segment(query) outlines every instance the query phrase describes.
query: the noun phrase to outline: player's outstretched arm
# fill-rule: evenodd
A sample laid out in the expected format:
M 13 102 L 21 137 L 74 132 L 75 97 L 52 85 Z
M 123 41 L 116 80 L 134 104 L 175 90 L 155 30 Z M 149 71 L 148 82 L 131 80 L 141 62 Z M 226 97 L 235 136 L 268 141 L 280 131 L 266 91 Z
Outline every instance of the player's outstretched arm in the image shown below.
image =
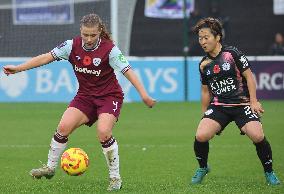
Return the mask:
M 125 77 L 129 80 L 136 89 L 140 95 L 144 103 L 150 108 L 151 108 L 155 105 L 156 101 L 148 95 L 148 94 L 142 84 L 138 79 L 136 75 L 135 74 L 132 69 L 129 69 L 125 74 L 124 72 Z
M 26 62 L 19 65 L 7 65 L 3 66 L 3 70 L 6 75 L 13 74 L 23 71 L 38 67 L 49 63 L 55 60 L 51 53 L 47 53 L 34 57 Z

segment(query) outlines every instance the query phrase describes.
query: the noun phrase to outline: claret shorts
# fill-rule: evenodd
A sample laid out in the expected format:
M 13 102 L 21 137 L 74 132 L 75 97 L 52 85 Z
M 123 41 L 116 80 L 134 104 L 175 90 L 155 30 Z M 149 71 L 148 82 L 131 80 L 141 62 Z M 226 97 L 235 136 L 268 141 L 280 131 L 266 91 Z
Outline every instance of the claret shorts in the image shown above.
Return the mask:
M 97 121 L 98 117 L 101 113 L 107 113 L 112 114 L 118 119 L 122 105 L 123 101 L 123 96 L 116 95 L 100 96 L 102 97 L 86 96 L 77 94 L 71 102 L 70 101 L 69 107 L 74 107 L 78 109 L 84 113 L 89 119 L 89 122 L 85 124 L 90 127 L 91 126 Z

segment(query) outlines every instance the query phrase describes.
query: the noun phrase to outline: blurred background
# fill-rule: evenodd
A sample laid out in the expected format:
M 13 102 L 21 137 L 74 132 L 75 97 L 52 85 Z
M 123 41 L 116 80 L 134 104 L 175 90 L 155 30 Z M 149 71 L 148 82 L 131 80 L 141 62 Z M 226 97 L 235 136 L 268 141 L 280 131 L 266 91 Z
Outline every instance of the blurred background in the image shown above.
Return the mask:
M 236 46 L 248 56 L 255 72 L 258 94 L 261 99 L 284 99 L 284 67 L 283 63 L 284 49 L 284 0 L 240 0 L 236 1 L 232 0 L 48 0 L 0 0 L 0 64 L 14 63 L 18 64 L 33 56 L 43 53 L 48 52 L 62 42 L 79 34 L 79 22 L 82 16 L 94 12 L 101 16 L 107 27 L 112 34 L 114 41 L 128 58 L 136 72 L 144 83 L 150 94 L 162 101 L 199 101 L 200 97 L 198 62 L 204 54 L 198 43 L 197 38 L 191 30 L 198 20 L 204 17 L 216 17 L 222 21 L 224 28 L 224 44 Z M 0 92 L 0 101 L 68 101 L 76 94 L 77 85 L 68 62 L 56 62 L 55 64 L 36 70 L 9 78 L 0 75 L 0 87 L 4 92 Z M 125 101 L 141 101 L 133 88 L 129 86 L 122 76 L 118 74 L 118 79 L 123 87 L 126 97 Z
M 133 56 L 181 56 L 183 51 L 183 39 L 184 23 L 183 18 L 171 18 L 172 12 L 162 16 L 150 17 L 145 16 L 145 6 L 148 0 L 120 0 L 114 1 L 115 7 L 111 8 L 112 4 L 112 0 L 51 0 L 47 1 L 41 0 L 1 0 L 0 5 L 0 44 L 5 46 L 0 46 L 0 57 L 30 57 L 48 51 L 58 44 L 66 39 L 70 39 L 74 36 L 79 34 L 79 22 L 82 16 L 92 12 L 99 14 L 112 32 L 115 30 L 116 41 L 126 55 Z M 241 0 L 237 1 L 231 0 L 190 0 L 190 13 L 188 27 L 190 40 L 195 39 L 194 35 L 190 33 L 190 29 L 200 18 L 209 16 L 218 18 L 222 21 L 225 28 L 225 43 L 235 45 L 246 52 L 247 55 L 270 55 L 269 49 L 274 41 L 276 33 L 284 33 L 284 14 L 277 10 L 274 5 L 283 11 L 283 0 L 267 0 L 263 1 L 253 0 Z M 180 11 L 178 5 L 178 1 L 161 1 L 149 0 L 149 7 L 160 7 L 161 11 L 168 9 Z M 194 52 L 189 52 L 189 56 L 204 55 L 193 49 Z M 116 29 L 111 29 L 111 22 L 117 22 Z M 275 4 L 279 1 L 279 6 Z

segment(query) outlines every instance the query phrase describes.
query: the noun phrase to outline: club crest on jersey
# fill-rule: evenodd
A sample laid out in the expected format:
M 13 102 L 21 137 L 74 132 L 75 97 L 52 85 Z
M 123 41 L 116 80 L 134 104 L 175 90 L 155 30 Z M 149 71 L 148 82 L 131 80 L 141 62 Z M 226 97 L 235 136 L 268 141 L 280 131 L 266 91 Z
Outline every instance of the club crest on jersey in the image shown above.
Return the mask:
M 208 68 L 206 75 L 210 75 L 210 70 Z
M 101 62 L 101 59 L 99 58 L 93 58 L 93 63 L 95 66 L 99 66 Z
M 217 65 L 214 65 L 213 71 L 216 75 L 217 74 L 220 72 L 220 68 L 219 65 L 215 64 Z
M 230 70 L 230 63 L 226 62 L 222 64 L 222 68 L 225 72 L 226 71 Z

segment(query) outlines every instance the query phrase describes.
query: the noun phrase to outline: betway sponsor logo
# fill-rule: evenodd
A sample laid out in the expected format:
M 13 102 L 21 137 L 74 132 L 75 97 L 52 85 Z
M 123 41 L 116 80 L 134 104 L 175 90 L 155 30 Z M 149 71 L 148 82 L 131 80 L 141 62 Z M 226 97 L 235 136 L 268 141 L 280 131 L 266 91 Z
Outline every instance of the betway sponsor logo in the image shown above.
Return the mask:
M 228 78 L 217 82 L 211 83 L 210 82 L 210 86 L 211 88 L 213 93 L 217 94 L 217 95 L 225 93 L 230 92 L 234 90 L 236 90 L 236 86 L 233 79 L 232 78 Z
M 101 71 L 102 70 L 91 70 L 85 67 L 84 68 L 78 67 L 75 65 L 75 71 L 82 73 L 88 74 L 92 74 L 98 77 L 100 75 Z

